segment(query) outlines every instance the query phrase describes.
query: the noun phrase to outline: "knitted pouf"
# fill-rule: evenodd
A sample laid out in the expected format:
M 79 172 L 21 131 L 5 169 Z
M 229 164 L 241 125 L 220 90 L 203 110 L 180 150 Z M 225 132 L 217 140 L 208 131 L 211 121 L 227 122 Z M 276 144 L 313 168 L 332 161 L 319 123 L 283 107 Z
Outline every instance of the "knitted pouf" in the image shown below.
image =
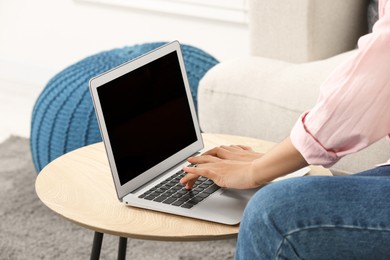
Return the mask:
M 70 151 L 83 146 L 102 141 L 90 94 L 88 85 L 91 78 L 121 64 L 137 57 L 166 43 L 163 42 L 157 42 L 155 43 L 149 43 L 105 51 L 92 56 L 88 57 L 65 69 L 50 80 L 38 98 L 33 109 L 32 118 L 30 142 L 33 161 L 37 172 L 54 159 Z M 196 95 L 199 81 L 209 69 L 218 63 L 216 59 L 200 49 L 187 45 L 182 45 L 182 52 L 189 82 L 193 98 L 196 106 L 197 99 Z

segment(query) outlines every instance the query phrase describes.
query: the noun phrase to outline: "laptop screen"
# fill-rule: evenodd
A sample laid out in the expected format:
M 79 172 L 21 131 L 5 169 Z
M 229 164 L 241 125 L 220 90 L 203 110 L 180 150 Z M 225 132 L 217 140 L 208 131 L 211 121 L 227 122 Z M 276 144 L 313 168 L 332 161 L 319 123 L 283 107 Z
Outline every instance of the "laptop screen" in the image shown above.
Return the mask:
M 111 144 L 112 151 L 121 185 L 123 185 L 132 179 L 191 144 L 198 140 L 194 126 L 189 104 L 178 59 L 177 52 L 174 51 L 166 55 L 98 87 L 97 90 L 109 139 Z

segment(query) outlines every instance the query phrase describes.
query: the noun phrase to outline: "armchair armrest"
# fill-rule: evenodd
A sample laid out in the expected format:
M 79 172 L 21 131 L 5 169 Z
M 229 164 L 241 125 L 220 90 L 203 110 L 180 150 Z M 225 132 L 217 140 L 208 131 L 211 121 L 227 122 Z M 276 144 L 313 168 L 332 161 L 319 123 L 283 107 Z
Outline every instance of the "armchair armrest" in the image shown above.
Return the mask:
M 328 58 L 335 55 L 355 48 L 359 37 L 367 32 L 367 14 L 368 0 L 249 0 L 249 24 L 251 51 L 252 55 L 276 59 L 298 63 Z

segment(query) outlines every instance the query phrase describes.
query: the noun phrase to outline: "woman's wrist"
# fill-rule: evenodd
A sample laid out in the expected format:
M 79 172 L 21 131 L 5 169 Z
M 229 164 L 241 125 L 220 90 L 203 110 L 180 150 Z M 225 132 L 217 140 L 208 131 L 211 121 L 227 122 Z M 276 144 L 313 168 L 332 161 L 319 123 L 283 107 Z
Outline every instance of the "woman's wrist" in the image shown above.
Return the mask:
M 253 181 L 254 185 L 259 186 L 263 185 L 268 182 L 283 176 L 300 169 L 308 165 L 304 158 L 296 148 L 292 144 L 290 138 L 286 138 L 285 140 L 276 146 L 270 151 L 260 158 L 256 160 L 252 161 L 251 165 L 250 174 Z

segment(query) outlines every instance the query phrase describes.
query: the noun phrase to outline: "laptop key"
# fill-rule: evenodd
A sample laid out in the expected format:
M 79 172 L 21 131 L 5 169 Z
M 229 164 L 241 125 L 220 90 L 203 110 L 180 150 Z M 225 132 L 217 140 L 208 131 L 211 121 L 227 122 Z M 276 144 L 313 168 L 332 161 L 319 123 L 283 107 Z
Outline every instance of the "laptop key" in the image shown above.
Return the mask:
M 190 203 L 186 203 L 182 205 L 181 206 L 181 207 L 189 209 L 193 207 L 194 205 Z
M 208 188 L 203 192 L 208 193 L 210 194 L 213 193 L 219 189 L 221 188 L 215 184 L 214 184 Z
M 162 196 L 160 196 L 156 198 L 152 201 L 158 202 L 161 202 L 167 199 L 169 197 Z
M 175 206 L 179 206 L 185 208 L 191 208 L 206 198 L 211 194 L 220 188 L 220 187 L 214 184 L 214 182 L 204 177 L 200 177 L 196 182 L 194 186 L 191 190 L 188 190 L 178 181 L 186 174 L 180 170 L 179 172 L 173 175 L 159 184 L 155 186 L 150 190 L 145 192 L 138 197 Z
M 196 196 L 202 198 L 203 198 L 203 199 L 209 196 L 210 194 L 211 193 L 206 193 L 202 192 L 204 193 L 200 193 Z
M 178 200 L 171 204 L 172 205 L 177 206 L 181 206 L 184 202 L 185 204 L 185 200 L 179 200 L 181 199 Z
M 144 197 L 144 199 L 148 200 L 152 200 L 156 197 L 154 196 L 149 195 L 149 196 Z
M 170 197 L 172 198 L 169 198 L 163 201 L 163 203 L 167 204 L 171 204 L 177 200 L 177 198 Z
M 208 184 L 210 185 L 215 183 L 211 180 L 209 179 L 203 183 Z
M 203 200 L 204 199 L 200 197 L 196 197 L 192 199 L 187 202 L 188 203 L 195 205 L 199 203 L 199 202 Z

